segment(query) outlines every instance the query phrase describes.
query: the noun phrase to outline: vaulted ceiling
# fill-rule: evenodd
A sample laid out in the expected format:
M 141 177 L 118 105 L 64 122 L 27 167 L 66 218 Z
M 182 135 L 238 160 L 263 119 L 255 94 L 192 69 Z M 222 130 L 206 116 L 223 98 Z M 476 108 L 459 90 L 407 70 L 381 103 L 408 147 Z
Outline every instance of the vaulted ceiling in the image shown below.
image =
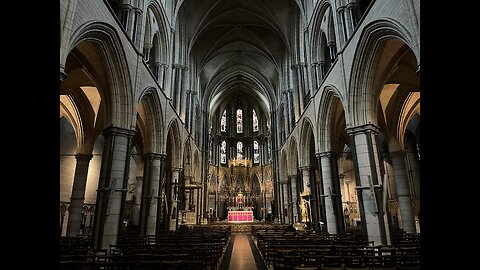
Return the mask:
M 282 75 L 282 66 L 287 64 L 286 59 L 291 47 L 289 43 L 291 32 L 298 6 L 294 0 L 185 0 L 180 6 L 177 19 L 177 31 L 184 31 L 185 42 L 188 46 L 186 54 L 189 62 L 193 64 L 197 75 L 199 93 L 203 103 L 210 111 L 214 111 L 220 104 L 240 95 L 249 97 L 259 103 L 265 112 L 269 112 L 275 105 L 275 96 L 279 94 Z

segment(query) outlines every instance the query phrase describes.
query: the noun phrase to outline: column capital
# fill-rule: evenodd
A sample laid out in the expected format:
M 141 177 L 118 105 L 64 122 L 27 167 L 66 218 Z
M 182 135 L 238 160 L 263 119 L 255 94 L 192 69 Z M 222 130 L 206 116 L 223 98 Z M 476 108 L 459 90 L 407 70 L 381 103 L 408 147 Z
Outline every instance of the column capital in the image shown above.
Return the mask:
M 124 3 L 122 6 L 124 10 L 126 10 L 131 11 L 133 8 L 133 6 L 128 3 Z
M 350 9 L 354 9 L 358 7 L 358 3 L 354 1 L 355 2 L 351 2 L 346 5 L 347 9 L 352 10 Z
M 117 135 L 127 137 L 133 137 L 137 131 L 124 128 L 118 127 L 111 125 L 102 131 L 103 134 L 106 135 Z
M 304 170 L 302 171 L 308 170 L 308 171 L 312 169 L 312 166 L 308 165 L 303 166 L 299 167 L 299 169 Z
M 178 167 L 172 167 L 172 171 L 176 172 L 174 171 L 176 171 L 180 173 L 183 169 L 184 168 Z
M 78 160 L 91 160 L 93 156 L 92 154 L 78 153 L 79 154 L 75 154 L 75 158 Z
M 355 135 L 359 133 L 366 133 L 370 132 L 376 134 L 378 133 L 380 129 L 376 126 L 370 123 L 366 124 L 353 127 L 350 127 L 345 129 L 348 135 L 351 136 Z
M 340 6 L 337 8 L 337 12 L 340 13 L 344 12 L 345 8 L 345 6 Z
M 165 159 L 166 155 L 164 154 L 155 153 L 149 152 L 151 153 L 146 153 L 144 154 L 145 158 L 161 159 Z
M 317 158 L 318 159 L 323 157 L 327 157 L 329 158 L 332 154 L 332 152 L 330 151 L 324 151 L 326 152 L 321 152 L 315 153 L 315 155 Z
M 141 15 L 143 13 L 142 9 L 141 9 L 137 7 L 136 7 L 132 9 L 134 10 L 134 12 L 139 15 Z

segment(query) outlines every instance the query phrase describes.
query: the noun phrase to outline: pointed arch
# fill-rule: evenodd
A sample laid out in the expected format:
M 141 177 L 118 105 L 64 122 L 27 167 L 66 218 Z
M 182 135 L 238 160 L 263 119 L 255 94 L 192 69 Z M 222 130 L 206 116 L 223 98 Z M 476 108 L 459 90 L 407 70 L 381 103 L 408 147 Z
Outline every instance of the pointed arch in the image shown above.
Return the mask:
M 132 130 L 135 129 L 135 111 L 134 92 L 132 87 L 131 78 L 129 71 L 129 64 L 126 58 L 122 43 L 116 31 L 112 26 L 102 22 L 94 22 L 90 21 L 79 27 L 72 35 L 71 41 L 68 47 L 67 54 L 80 44 L 86 42 L 90 42 L 94 44 L 101 59 L 106 77 L 106 85 L 97 85 L 97 88 L 101 88 L 101 97 L 106 103 L 106 117 L 105 126 L 111 125 Z
M 354 60 L 352 64 L 352 71 L 349 83 L 348 105 L 346 109 L 348 117 L 347 122 L 354 126 L 371 123 L 376 125 L 378 121 L 376 112 L 378 89 L 374 89 L 375 84 L 384 83 L 377 80 L 375 83 L 372 78 L 378 65 L 376 57 L 382 49 L 382 45 L 385 41 L 395 39 L 399 40 L 411 49 L 415 56 L 418 67 L 420 62 L 419 57 L 420 56 L 417 45 L 408 29 L 395 20 L 389 19 L 381 19 L 370 23 L 364 27 L 358 43 L 359 45 L 355 52 Z
M 181 167 L 182 161 L 181 163 L 182 155 L 182 143 L 180 139 L 180 131 L 178 121 L 177 119 L 174 119 L 170 121 L 168 128 L 168 133 L 167 138 L 166 147 L 171 147 L 171 155 L 172 153 L 171 161 L 171 165 L 174 167 Z
M 303 120 L 300 133 L 300 145 L 302 145 L 303 146 L 299 157 L 300 167 L 305 166 L 309 166 L 310 160 L 310 154 L 312 145 L 310 144 L 311 140 L 315 141 L 315 136 L 313 130 L 314 130 L 314 126 L 311 121 L 310 118 L 306 117 Z M 315 147 L 314 144 L 313 147 Z
M 289 153 L 288 158 L 289 156 L 288 165 L 288 175 L 295 175 L 297 174 L 298 164 L 298 160 L 299 156 L 298 151 L 298 146 L 297 139 L 293 135 L 290 140 L 289 147 Z
M 338 106 L 342 106 L 342 97 L 340 91 L 336 87 L 332 85 L 327 85 L 324 89 L 320 98 L 320 106 L 318 111 L 317 126 L 317 144 L 318 150 L 315 152 L 326 152 L 331 150 L 332 140 L 331 136 L 332 132 L 333 125 L 332 121 L 334 117 L 335 110 Z
M 156 89 L 152 87 L 147 87 L 140 95 L 138 105 L 138 116 L 143 124 L 140 130 L 143 137 L 144 145 L 144 153 L 162 153 L 162 143 L 164 139 L 164 135 L 163 112 L 160 100 L 160 98 Z

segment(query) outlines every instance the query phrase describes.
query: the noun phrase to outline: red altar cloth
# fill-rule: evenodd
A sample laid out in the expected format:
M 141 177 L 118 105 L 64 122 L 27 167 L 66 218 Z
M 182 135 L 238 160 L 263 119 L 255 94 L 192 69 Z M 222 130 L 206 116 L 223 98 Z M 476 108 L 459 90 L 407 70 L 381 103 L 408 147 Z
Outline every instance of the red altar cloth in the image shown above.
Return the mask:
M 253 222 L 253 211 L 229 211 L 228 214 L 228 221 L 231 222 Z

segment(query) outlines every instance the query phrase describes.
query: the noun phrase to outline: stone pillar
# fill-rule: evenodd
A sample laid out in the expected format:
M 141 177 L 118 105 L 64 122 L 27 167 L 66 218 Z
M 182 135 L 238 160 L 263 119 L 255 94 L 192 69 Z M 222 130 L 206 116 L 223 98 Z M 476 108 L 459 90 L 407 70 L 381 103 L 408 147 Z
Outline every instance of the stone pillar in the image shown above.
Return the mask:
M 394 175 L 396 186 L 397 195 L 403 227 L 403 230 L 408 233 L 415 233 L 415 224 L 414 217 L 412 209 L 412 203 L 410 190 L 405 163 L 405 153 L 402 151 L 398 151 L 396 152 L 391 152 L 390 155 L 391 156 Z
M 88 173 L 89 163 L 92 157 L 92 154 L 76 154 L 76 166 L 74 180 L 72 190 L 71 201 L 69 209 L 69 217 L 67 225 L 67 231 L 66 236 L 73 237 L 80 233 L 81 225 L 83 216 L 82 214 L 85 196 L 86 185 Z
M 319 169 L 319 176 L 318 191 L 317 195 L 319 214 L 319 219 L 326 224 L 326 215 L 325 200 L 325 196 L 323 180 L 323 173 L 321 160 L 322 154 L 320 153 L 315 153 L 315 156 L 317 160 L 317 165 Z M 324 229 L 320 225 L 320 229 Z
M 179 209 L 180 204 L 179 203 L 180 188 L 179 183 L 180 185 L 180 179 L 179 179 L 182 168 L 174 168 L 176 167 L 172 168 L 172 184 L 171 188 L 172 190 L 170 199 L 171 203 L 168 205 L 172 205 L 168 211 L 170 215 L 168 220 L 169 222 L 169 230 L 176 230 L 178 225 Z M 174 211 L 175 209 L 175 212 L 171 212 Z
M 407 171 L 410 172 L 410 176 L 412 180 L 413 188 L 411 188 L 412 192 L 413 198 L 417 200 L 420 200 L 420 167 L 418 157 L 416 150 L 409 148 L 407 148 L 405 153 L 406 157 L 406 161 Z
M 347 7 L 343 6 L 343 13 L 342 11 L 343 20 L 344 22 L 347 35 L 347 40 L 352 36 L 354 28 L 353 25 L 352 18 L 348 9 L 348 5 Z
M 376 140 L 376 135 L 378 132 L 378 128 L 370 123 L 364 125 L 345 129 L 351 140 L 351 147 L 355 170 L 355 176 L 357 193 L 357 197 L 359 201 L 359 206 L 362 230 L 364 238 L 369 241 L 373 241 L 375 245 L 382 245 L 386 244 L 386 236 L 382 198 L 382 189 L 381 185 L 382 181 L 380 170 L 380 164 Z
M 96 200 L 95 217 L 93 236 L 94 248 L 99 249 L 107 249 L 112 245 L 116 245 L 123 225 L 123 214 L 127 189 L 129 170 L 131 139 L 136 131 L 111 126 L 104 130 L 105 142 L 102 157 L 102 162 Z
M 138 26 L 140 21 L 140 25 L 141 23 L 141 19 L 142 11 L 140 8 L 136 7 L 134 8 L 133 9 L 134 13 L 133 11 L 132 25 L 130 34 L 132 42 L 138 49 L 138 46 L 139 48 L 137 40 L 138 42 L 137 36 L 139 35 Z
M 131 19 L 132 19 L 130 15 L 133 8 L 133 7 L 129 2 L 129 0 L 123 0 L 121 17 L 120 19 L 123 27 L 128 34 L 131 23 Z
M 319 85 L 320 85 L 322 80 L 325 78 L 327 71 L 327 70 L 326 66 L 325 61 L 322 60 L 318 62 L 319 74 L 320 80 Z
M 149 63 L 150 61 L 150 52 L 154 44 L 147 42 L 145 44 L 144 42 L 143 54 L 143 58 L 146 63 Z M 151 68 L 151 64 L 149 64 L 150 69 Z M 154 60 L 153 58 L 152 61 Z
M 329 49 L 330 59 L 329 59 L 332 64 L 335 61 L 336 57 L 336 51 L 337 53 L 335 43 L 334 41 L 330 41 L 332 42 L 328 42 L 327 45 Z
M 327 230 L 328 234 L 338 234 L 337 225 L 337 220 L 335 208 L 335 190 L 333 182 L 331 165 L 330 158 L 330 152 L 324 152 L 320 154 L 320 158 L 321 168 L 323 183 L 323 192 L 320 196 L 324 197 L 325 212 L 325 216 L 326 220 L 325 223 Z
M 133 224 L 139 227 L 140 227 L 140 220 L 141 210 L 140 212 L 141 204 L 142 193 L 143 183 L 143 176 L 138 176 L 137 175 L 136 180 L 135 199 L 133 209 Z
M 285 130 L 281 130 L 281 133 L 282 131 L 284 135 L 279 138 L 283 141 L 286 136 L 285 132 L 287 131 L 290 132 L 290 117 L 291 119 L 290 111 L 289 92 L 289 90 L 285 90 L 281 93 L 285 95 L 284 116 L 287 118 L 285 119 L 279 119 L 279 121 L 284 121 L 284 123 L 286 122 L 285 128 L 287 129 Z
M 153 153 L 147 153 L 146 156 L 144 174 L 144 182 L 142 190 L 142 217 L 144 217 L 142 220 L 142 225 L 140 229 L 141 235 L 154 235 L 156 232 L 157 222 L 157 218 L 158 210 L 157 212 L 158 203 L 157 203 L 160 185 L 160 177 L 161 155 Z
M 295 103 L 298 106 L 294 106 L 296 116 L 295 121 L 300 118 L 301 115 L 304 109 L 304 94 L 303 81 L 302 83 L 303 78 L 301 70 L 301 64 L 296 64 L 292 66 L 294 81 L 296 81 L 296 86 L 294 89 L 298 90 L 294 92 L 294 97 Z
M 182 66 L 178 64 L 174 64 L 172 68 L 173 68 L 173 83 L 171 88 L 172 90 L 171 96 L 173 100 L 172 99 L 172 104 L 177 111 L 178 113 L 180 106 L 181 102 L 180 98 L 181 92 L 180 94 L 181 89 L 180 84 L 181 86 L 181 80 Z
M 311 193 L 310 182 L 310 166 L 304 166 L 299 168 L 301 170 L 302 180 L 302 192 L 304 193 L 306 192 Z
M 289 203 L 289 194 L 288 180 L 286 180 L 281 182 L 282 202 L 282 210 L 281 208 L 283 218 L 282 223 L 289 223 L 290 218 L 291 214 L 289 210 L 290 210 Z M 287 209 L 286 213 L 285 210 L 285 209 Z
M 345 17 L 345 7 L 343 6 L 341 6 L 337 8 L 337 10 L 339 21 L 340 22 L 339 25 L 342 31 L 343 35 L 342 34 L 344 44 L 348 41 L 349 37 Z
M 358 23 L 359 17 L 360 17 L 358 8 L 358 4 L 356 2 L 352 2 L 347 4 L 347 8 L 349 15 L 351 26 L 353 31 L 355 29 Z
M 318 198 L 317 194 L 316 189 L 315 177 L 313 168 L 309 166 L 305 166 L 301 168 L 303 169 L 304 186 L 308 182 L 309 184 L 308 190 L 310 191 L 310 203 L 311 209 L 312 221 L 314 228 L 315 231 L 320 231 L 318 212 Z
M 299 193 L 297 185 L 297 175 L 295 174 L 296 175 L 291 175 L 289 176 L 292 195 L 292 200 L 291 202 L 293 222 L 299 222 L 300 218 L 299 219 L 299 214 L 300 212 L 298 210 L 299 205 L 298 204 L 299 198 L 298 193 Z

